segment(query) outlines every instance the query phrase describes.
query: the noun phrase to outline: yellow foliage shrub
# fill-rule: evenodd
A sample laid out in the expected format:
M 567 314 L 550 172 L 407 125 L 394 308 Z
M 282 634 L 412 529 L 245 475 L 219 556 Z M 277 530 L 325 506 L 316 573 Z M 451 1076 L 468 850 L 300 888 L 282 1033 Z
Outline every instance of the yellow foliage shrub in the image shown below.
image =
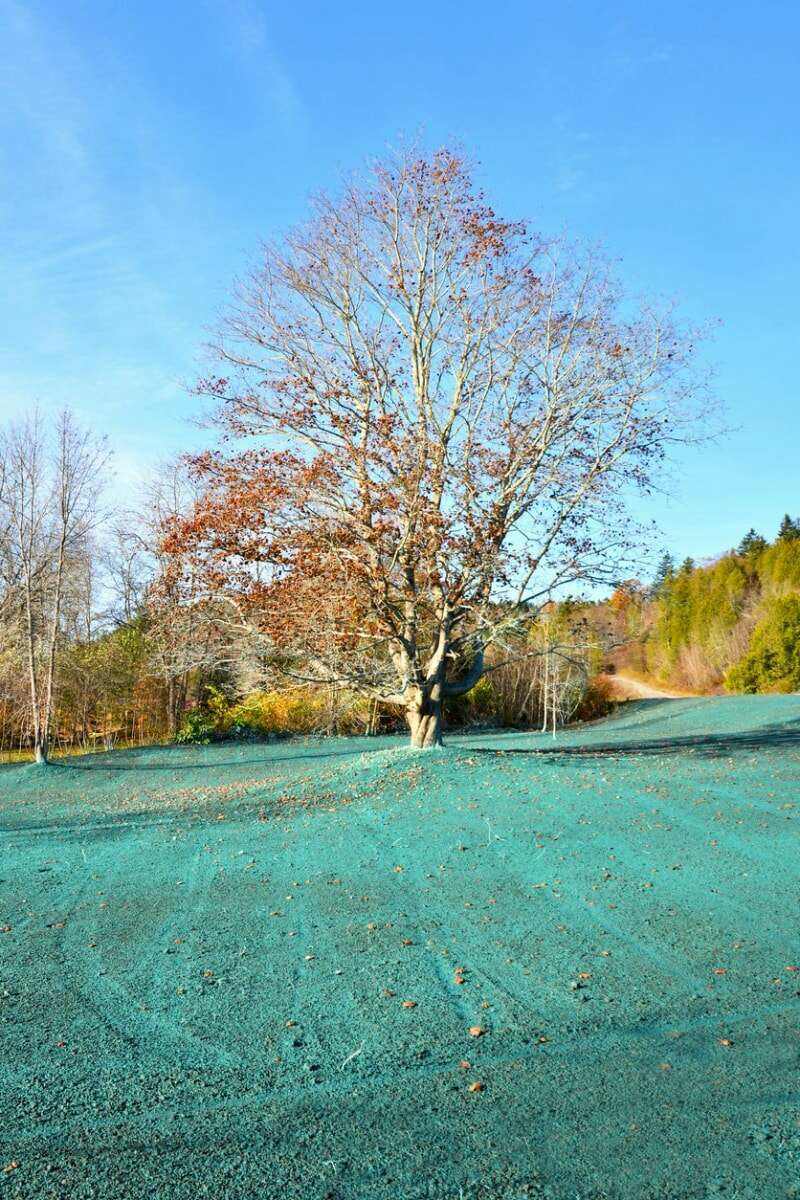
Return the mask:
M 209 695 L 207 707 L 214 716 L 218 733 L 223 736 L 247 731 L 257 736 L 284 735 L 305 735 L 322 733 L 361 734 L 369 727 L 374 716 L 370 701 L 354 694 L 341 691 L 297 687 L 279 691 L 254 691 L 233 705 L 229 704 L 222 693 L 215 691 Z

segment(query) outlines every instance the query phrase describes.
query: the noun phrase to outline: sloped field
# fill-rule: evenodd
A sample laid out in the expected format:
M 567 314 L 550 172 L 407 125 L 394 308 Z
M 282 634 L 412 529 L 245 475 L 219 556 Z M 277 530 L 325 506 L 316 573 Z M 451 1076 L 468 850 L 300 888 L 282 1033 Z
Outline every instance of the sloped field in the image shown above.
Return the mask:
M 514 734 L 453 738 L 445 752 L 413 753 L 391 738 L 120 752 L 41 768 L 0 768 L 0 1037 L 2 1045 L 0 1196 L 14 1197 L 302 1198 L 549 1197 L 553 1200 L 800 1196 L 800 697 L 641 701 L 614 719 L 557 738 Z

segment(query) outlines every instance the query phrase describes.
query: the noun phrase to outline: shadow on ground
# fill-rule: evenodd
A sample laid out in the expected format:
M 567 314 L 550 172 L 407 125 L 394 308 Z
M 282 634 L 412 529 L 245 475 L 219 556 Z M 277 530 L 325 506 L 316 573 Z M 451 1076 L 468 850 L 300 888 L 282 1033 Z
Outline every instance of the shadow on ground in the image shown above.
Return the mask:
M 643 740 L 622 740 L 598 744 L 591 744 L 496 748 L 492 747 L 475 747 L 472 752 L 493 755 L 527 755 L 541 757 L 589 758 L 628 755 L 675 755 L 696 754 L 711 757 L 727 757 L 773 749 L 791 750 L 800 746 L 800 720 L 765 727 L 755 731 L 742 733 L 677 736 Z M 660 701 L 644 701 L 640 703 L 665 703 Z

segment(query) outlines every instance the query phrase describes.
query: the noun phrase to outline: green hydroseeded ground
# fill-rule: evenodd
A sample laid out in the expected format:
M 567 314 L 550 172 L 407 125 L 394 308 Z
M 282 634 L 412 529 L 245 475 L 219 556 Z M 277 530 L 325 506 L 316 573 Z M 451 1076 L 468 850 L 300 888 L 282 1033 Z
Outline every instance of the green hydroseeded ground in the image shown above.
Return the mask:
M 0 767 L 0 1197 L 345 1200 L 544 1197 L 560 1200 L 800 1196 L 800 696 L 640 701 L 607 721 L 560 735 L 510 734 L 452 737 L 442 752 L 412 752 L 399 739 L 341 739 L 122 751 L 52 765 Z

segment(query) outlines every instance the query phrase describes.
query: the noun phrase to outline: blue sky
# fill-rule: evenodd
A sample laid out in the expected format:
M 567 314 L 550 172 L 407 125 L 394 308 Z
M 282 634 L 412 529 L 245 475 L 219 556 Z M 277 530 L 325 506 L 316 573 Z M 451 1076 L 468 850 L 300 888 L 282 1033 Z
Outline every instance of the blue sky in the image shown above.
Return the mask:
M 202 435 L 189 423 L 197 405 L 183 390 L 198 369 L 204 337 L 261 240 L 302 217 L 307 195 L 403 135 L 421 132 L 430 144 L 456 138 L 480 160 L 480 179 L 502 215 L 529 217 L 537 228 L 605 243 L 631 292 L 676 298 L 688 319 L 722 322 L 708 353 L 733 432 L 718 444 L 684 454 L 673 498 L 649 505 L 674 553 L 705 557 L 733 545 L 751 524 L 770 536 L 784 511 L 800 512 L 800 400 L 796 366 L 800 253 L 797 63 L 800 11 L 795 3 L 539 3 L 419 3 L 269 3 L 265 0 L 141 0 L 129 5 L 84 0 L 0 0 L 0 270 L 0 416 L 67 403 L 111 437 L 121 492 L 157 460 L 198 442 Z

